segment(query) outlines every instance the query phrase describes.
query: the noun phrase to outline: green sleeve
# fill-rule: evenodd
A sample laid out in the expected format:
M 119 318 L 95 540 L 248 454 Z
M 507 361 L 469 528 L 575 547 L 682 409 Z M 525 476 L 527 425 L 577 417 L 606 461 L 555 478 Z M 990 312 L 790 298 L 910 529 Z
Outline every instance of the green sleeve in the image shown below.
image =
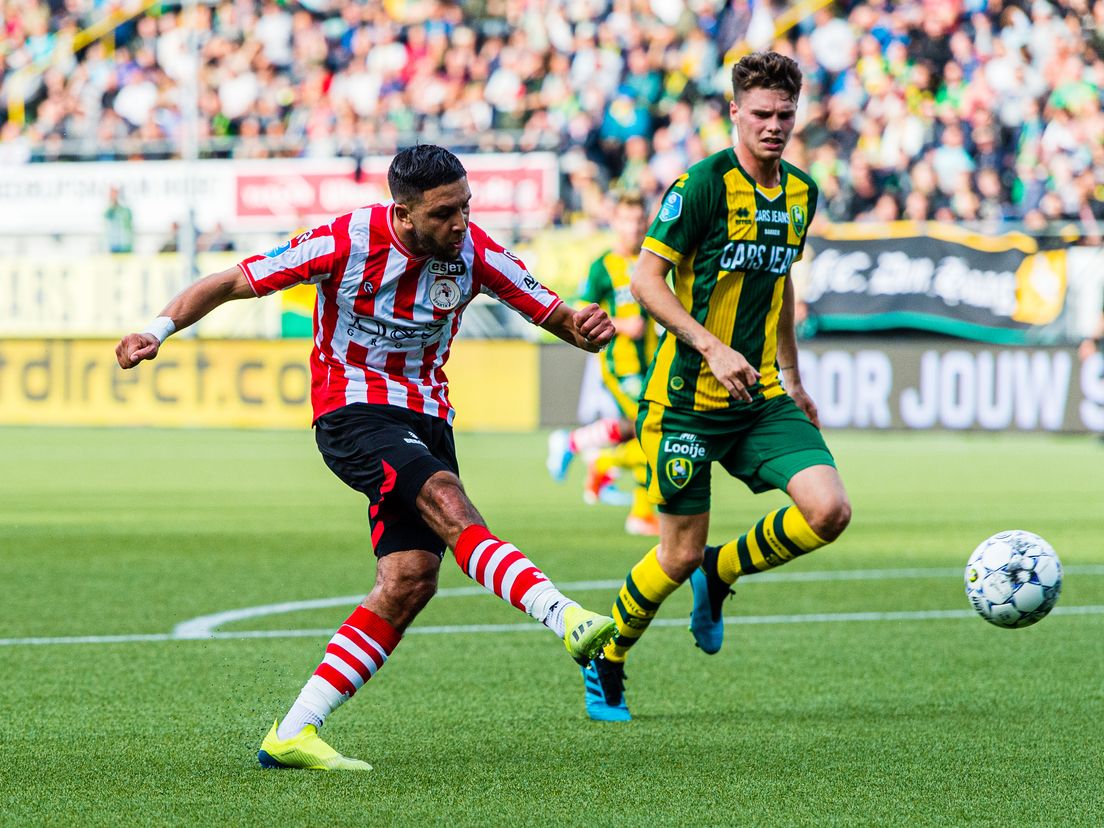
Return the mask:
M 796 259 L 800 260 L 803 256 L 806 243 L 809 233 L 809 228 L 811 228 L 815 214 L 819 197 L 819 189 L 814 185 L 810 183 L 807 205 L 808 216 L 806 223 L 806 231 L 802 236 Z
M 680 177 L 668 190 L 662 202 L 661 207 L 648 232 L 643 247 L 675 264 L 694 252 L 704 237 L 714 211 L 713 204 L 715 185 L 705 170 L 695 170 Z
M 604 264 L 605 253 L 591 264 L 588 275 L 579 293 L 579 299 L 585 302 L 601 304 L 610 299 L 612 292 L 612 283 L 608 272 Z

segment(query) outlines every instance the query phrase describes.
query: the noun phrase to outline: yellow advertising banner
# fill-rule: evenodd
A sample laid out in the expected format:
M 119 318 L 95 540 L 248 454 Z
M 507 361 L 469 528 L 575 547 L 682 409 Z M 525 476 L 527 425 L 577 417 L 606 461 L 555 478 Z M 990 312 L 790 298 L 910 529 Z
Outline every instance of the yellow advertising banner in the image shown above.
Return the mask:
M 566 300 L 575 295 L 585 281 L 592 263 L 612 246 L 613 234 L 590 231 L 581 231 L 571 228 L 557 228 L 537 234 L 528 240 L 518 243 L 512 249 L 525 263 L 532 274 L 545 285 L 553 289 Z
M 0 258 L 0 337 L 109 337 L 143 328 L 190 279 L 185 272 L 183 257 L 177 254 L 121 255 L 104 254 L 80 257 L 39 256 Z M 220 306 L 193 328 L 199 337 L 259 338 L 280 336 L 280 300 L 268 297 L 258 300 L 230 302 Z M 202 253 L 196 258 L 199 276 L 231 268 L 242 256 L 234 253 Z
M 309 355 L 310 340 L 202 340 L 173 338 L 156 359 L 125 372 L 117 366 L 113 341 L 62 339 L 0 340 L 0 425 L 19 425 L 304 428 L 311 424 Z M 537 428 L 539 403 L 538 346 L 518 340 L 456 340 L 447 368 L 458 430 L 523 431 Z

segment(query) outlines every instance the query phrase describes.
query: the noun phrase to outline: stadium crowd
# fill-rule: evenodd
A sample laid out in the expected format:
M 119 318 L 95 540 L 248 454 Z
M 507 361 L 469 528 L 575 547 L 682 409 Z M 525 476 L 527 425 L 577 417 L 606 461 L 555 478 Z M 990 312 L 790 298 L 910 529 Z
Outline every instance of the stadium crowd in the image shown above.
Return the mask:
M 550 149 L 560 154 L 565 182 L 561 221 L 602 220 L 608 190 L 633 188 L 654 197 L 691 163 L 731 143 L 724 54 L 747 43 L 793 55 L 806 73 L 798 126 L 789 158 L 812 172 L 822 190 L 821 213 L 834 220 L 938 219 L 979 223 L 996 230 L 1014 223 L 1041 230 L 1051 222 L 1077 221 L 1091 239 L 1104 215 L 1104 0 L 925 0 L 841 2 L 826 6 L 774 41 L 764 3 L 751 0 L 398 0 L 338 3 L 334 0 L 218 0 L 195 8 L 201 62 L 198 104 L 203 155 L 245 158 L 387 154 L 413 139 L 444 144 L 457 151 Z M 73 55 L 68 43 L 113 6 L 104 0 L 0 0 L 4 36 L 0 59 L 5 110 L 25 66 L 49 66 L 28 87 L 26 124 L 10 119 L 0 126 L 0 164 L 80 158 L 167 158 L 175 152 L 182 119 L 182 89 L 189 71 L 189 25 L 178 3 L 161 3 Z

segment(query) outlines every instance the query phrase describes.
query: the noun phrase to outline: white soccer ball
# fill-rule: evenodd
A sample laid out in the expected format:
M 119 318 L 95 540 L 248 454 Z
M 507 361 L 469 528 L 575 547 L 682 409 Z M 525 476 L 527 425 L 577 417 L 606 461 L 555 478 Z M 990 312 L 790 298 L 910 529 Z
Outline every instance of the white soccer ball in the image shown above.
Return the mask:
M 1058 600 L 1062 583 L 1062 568 L 1056 552 L 1047 541 L 1035 534 L 1021 530 L 1012 530 L 996 534 L 982 542 L 972 553 L 965 570 L 965 588 L 967 596 L 975 610 L 986 620 L 999 627 L 1016 628 L 1032 625 L 1046 616 Z

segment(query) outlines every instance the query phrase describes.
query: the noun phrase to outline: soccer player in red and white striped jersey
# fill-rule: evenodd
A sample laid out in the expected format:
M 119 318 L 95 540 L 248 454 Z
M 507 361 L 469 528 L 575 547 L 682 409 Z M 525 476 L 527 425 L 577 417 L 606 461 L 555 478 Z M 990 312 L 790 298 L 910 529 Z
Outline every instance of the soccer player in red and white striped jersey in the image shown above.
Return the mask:
M 466 575 L 553 630 L 580 664 L 594 657 L 615 631 L 612 619 L 588 612 L 562 594 L 518 548 L 492 534 L 461 485 L 451 426 L 454 417 L 444 367 L 464 309 L 479 292 L 488 293 L 571 344 L 595 353 L 613 338 L 613 324 L 595 304 L 575 312 L 529 273 L 524 264 L 469 220 L 470 191 L 461 161 L 442 147 L 424 145 L 403 150 L 393 159 L 388 175 L 393 202 L 363 207 L 300 235 L 265 254 L 248 257 L 236 267 L 202 279 L 180 293 L 145 331 L 125 336 L 115 349 L 120 366 L 127 369 L 156 356 L 166 336 L 199 320 L 224 301 L 263 295 L 304 282 L 317 285 L 311 372 L 316 441 L 327 465 L 348 485 L 368 496 L 372 543 L 378 560 L 376 585 L 330 640 L 324 657 L 284 719 L 275 723 L 263 742 L 258 757 L 265 767 L 366 770 L 367 763 L 340 755 L 317 736 L 324 719 L 381 669 L 405 630 L 436 591 L 439 566 L 447 545 Z
M 546 323 L 562 303 L 526 271 L 525 265 L 474 224 L 466 224 L 467 233 L 447 237 L 441 245 L 413 234 L 404 241 L 403 221 L 409 214 L 401 204 L 376 204 L 342 216 L 323 226 L 306 232 L 270 252 L 245 259 L 239 266 L 255 295 L 264 295 L 304 282 L 317 284 L 314 347 L 311 361 L 314 418 L 355 402 L 394 406 L 452 421 L 454 413 L 447 396 L 447 382 L 443 369 L 466 306 L 480 291 L 494 296 L 537 325 Z M 466 196 L 467 189 L 457 189 L 457 196 Z M 445 224 L 457 217 L 444 214 Z

